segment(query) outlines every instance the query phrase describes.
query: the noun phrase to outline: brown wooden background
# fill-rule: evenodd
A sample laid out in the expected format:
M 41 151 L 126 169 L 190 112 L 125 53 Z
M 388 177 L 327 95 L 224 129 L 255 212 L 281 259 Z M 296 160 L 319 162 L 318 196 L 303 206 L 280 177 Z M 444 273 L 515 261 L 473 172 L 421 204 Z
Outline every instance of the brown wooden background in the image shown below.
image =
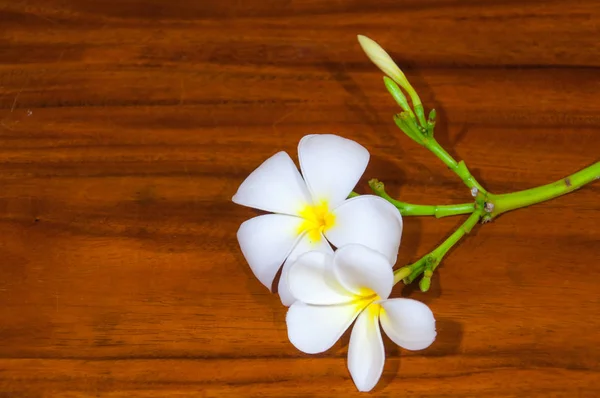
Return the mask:
M 297 141 L 305 134 L 334 132 L 359 141 L 372 152 L 372 161 L 358 190 L 366 193 L 366 181 L 374 176 L 384 180 L 393 196 L 422 203 L 470 201 L 469 191 L 431 155 L 402 135 L 390 118 L 397 108 L 382 86 L 381 75 L 360 50 L 355 35 L 362 32 L 383 44 L 403 67 L 428 108 L 435 106 L 441 119 L 436 135 L 452 154 L 464 160 L 493 193 L 517 190 L 553 181 L 600 159 L 600 4 L 596 1 L 428 1 L 174 0 L 31 0 L 0 2 L 0 397 L 260 397 L 358 396 L 346 368 L 347 337 L 324 355 L 302 355 L 286 340 L 285 308 L 253 277 L 238 248 L 235 233 L 240 223 L 256 213 L 229 202 L 239 183 L 266 158 L 282 148 L 295 156 Z M 407 353 L 386 342 L 388 358 L 383 377 L 372 396 L 451 397 L 600 397 L 600 223 L 598 183 L 561 199 L 506 215 L 474 231 L 444 262 L 428 295 L 407 287 L 394 292 L 428 302 L 438 318 L 439 339 L 425 352 Z M 399 262 L 405 265 L 432 249 L 462 221 L 457 219 L 407 218 Z

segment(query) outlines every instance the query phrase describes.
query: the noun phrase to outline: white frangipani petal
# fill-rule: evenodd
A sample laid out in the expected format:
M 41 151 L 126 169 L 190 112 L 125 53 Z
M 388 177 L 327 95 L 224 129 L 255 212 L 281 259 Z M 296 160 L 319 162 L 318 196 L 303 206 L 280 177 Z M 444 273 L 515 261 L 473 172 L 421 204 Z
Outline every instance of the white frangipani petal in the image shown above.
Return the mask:
M 436 337 L 435 320 L 432 312 L 427 305 L 416 300 L 400 298 L 386 300 L 381 302 L 382 310 L 380 316 L 381 325 L 384 331 L 393 342 L 402 347 L 409 350 L 420 350 L 426 348 L 432 344 Z
M 286 257 L 292 250 L 300 236 L 298 232 L 303 219 L 293 216 L 277 214 L 269 214 L 252 218 L 242 223 L 237 233 L 237 238 L 244 256 L 254 274 L 267 288 L 271 289 L 274 278 Z
M 392 267 L 386 257 L 382 254 L 365 246 L 358 244 L 349 244 L 338 249 L 335 254 L 334 258 L 333 271 L 336 278 L 343 287 L 356 294 L 362 296 L 377 294 L 380 299 L 387 299 L 392 291 L 394 277 Z
M 373 389 L 382 375 L 385 359 L 385 352 L 378 320 L 379 306 L 376 304 L 370 304 L 358 317 L 353 327 L 350 339 L 348 351 L 348 368 L 355 384 L 359 391 L 363 392 L 367 392 Z
M 354 320 L 363 308 L 353 304 L 349 304 L 322 306 L 311 305 L 296 301 L 289 308 L 286 318 L 289 339 L 294 346 L 301 351 L 310 354 L 322 353 L 332 347 Z
M 296 260 L 299 256 L 310 251 L 319 251 L 333 256 L 333 250 L 325 238 L 323 236 L 318 242 L 312 242 L 308 234 L 305 234 L 294 248 L 287 258 L 284 264 L 278 286 L 278 292 L 281 300 L 284 305 L 289 307 L 296 300 L 293 296 L 286 282 L 288 277 L 288 272 L 290 267 Z
M 373 195 L 363 195 L 348 200 L 334 210 L 335 224 L 328 229 L 325 233 L 326 238 L 336 247 L 341 247 L 348 244 L 356 243 L 364 245 L 385 255 L 392 266 L 395 264 L 402 234 L 402 219 L 398 210 L 390 203 L 384 199 Z
M 310 135 L 302 138 L 298 147 L 299 160 L 302 174 L 311 193 L 315 203 L 326 201 L 331 208 L 335 208 L 346 199 L 359 180 L 366 168 L 370 156 L 368 151 L 362 146 L 354 141 L 336 135 L 324 134 L 322 135 Z
M 299 215 L 299 211 L 306 205 L 311 203 L 310 195 L 305 183 L 289 155 L 284 152 L 279 152 L 264 162 L 245 179 L 232 199 L 234 203 L 266 211 L 294 215 Z
M 287 271 L 289 270 L 289 266 L 293 263 L 286 260 L 283 266 L 282 271 L 278 285 L 278 293 L 281 301 L 284 306 L 288 307 L 296 301 L 288 287 L 286 282 L 287 278 Z
M 333 256 L 326 253 L 315 251 L 310 251 L 298 257 L 294 264 L 289 267 L 287 278 L 288 287 L 294 298 L 307 304 L 320 305 L 331 305 L 348 303 L 356 299 L 355 295 L 345 289 L 338 283 L 333 274 Z

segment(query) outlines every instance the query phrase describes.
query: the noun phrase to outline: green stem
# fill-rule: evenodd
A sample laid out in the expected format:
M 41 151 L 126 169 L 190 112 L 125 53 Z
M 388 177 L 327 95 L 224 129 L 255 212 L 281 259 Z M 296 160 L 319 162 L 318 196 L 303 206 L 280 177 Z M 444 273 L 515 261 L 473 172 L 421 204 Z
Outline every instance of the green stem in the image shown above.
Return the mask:
M 414 263 L 401 268 L 394 272 L 394 285 L 402 280 L 407 284 L 411 283 L 423 273 L 423 277 L 419 283 L 421 291 L 428 291 L 433 273 L 449 250 L 461 240 L 465 235 L 469 233 L 479 220 L 483 217 L 484 222 L 505 212 L 549 200 L 571 192 L 595 180 L 600 179 L 600 161 L 569 176 L 553 183 L 522 191 L 507 194 L 495 195 L 487 193 L 485 197 L 486 203 L 494 206 L 492 212 L 488 213 L 482 205 L 471 205 L 470 215 L 464 223 L 438 247 Z M 383 184 L 374 179 L 368 182 L 378 195 L 393 203 L 395 201 L 385 194 Z M 397 202 L 413 215 L 427 206 L 412 205 Z M 456 211 L 461 205 L 453 205 Z M 435 208 L 439 208 L 444 206 L 430 206 Z
M 489 193 L 487 202 L 493 204 L 493 210 L 491 213 L 491 219 L 501 214 L 516 209 L 525 207 L 555 198 L 566 194 L 578 189 L 587 184 L 597 179 L 600 179 L 600 162 L 597 162 L 592 165 L 569 176 L 550 184 L 545 185 L 522 191 L 515 192 L 507 194 L 493 195 Z
M 428 149 L 437 157 L 465 183 L 465 185 L 471 189 L 475 188 L 484 196 L 487 192 L 477 181 L 471 174 L 464 161 L 457 162 L 448 152 L 444 150 L 440 144 L 435 140 L 433 130 L 435 123 L 435 111 L 429 121 L 428 129 L 421 129 L 412 115 L 406 112 L 403 112 L 394 116 L 394 120 L 397 126 L 408 136 L 420 145 Z
M 459 242 L 462 237 L 470 232 L 480 219 L 482 214 L 480 210 L 472 213 L 462 225 L 449 237 L 439 246 L 431 252 L 431 255 L 436 258 L 436 261 L 431 270 L 435 270 L 439 264 L 441 260 L 454 245 Z
M 422 145 L 428 149 L 437 157 L 465 183 L 465 185 L 471 189 L 476 188 L 481 194 L 486 194 L 487 192 L 477 181 L 471 174 L 464 161 L 457 162 L 451 155 L 447 153 L 433 137 L 425 140 Z
M 384 85 L 404 112 L 394 115 L 395 124 L 410 138 L 433 153 L 469 187 L 476 203 L 436 206 L 416 205 L 398 201 L 390 197 L 385 191 L 383 183 L 376 180 L 368 181 L 374 193 L 388 201 L 398 208 L 402 215 L 433 215 L 438 218 L 453 215 L 471 213 L 466 221 L 438 247 L 414 263 L 394 271 L 394 284 L 402 280 L 406 283 L 410 283 L 423 274 L 420 284 L 421 291 L 428 291 L 433 272 L 447 253 L 464 235 L 468 234 L 479 220 L 486 222 L 503 213 L 552 199 L 571 192 L 595 180 L 600 179 L 600 161 L 565 178 L 553 183 L 522 191 L 497 195 L 488 193 L 471 174 L 463 161 L 458 162 L 440 146 L 434 137 L 434 131 L 436 115 L 433 109 L 425 120 L 423 105 L 419 97 L 402 72 L 383 49 L 369 39 L 359 36 L 359 40 L 371 60 L 391 78 L 384 77 Z M 412 110 L 402 89 L 408 94 L 412 102 Z
M 399 201 L 392 198 L 386 193 L 384 184 L 376 179 L 371 179 L 369 184 L 375 194 L 390 202 L 392 204 L 398 209 L 403 216 L 434 216 L 438 218 L 449 216 L 472 213 L 475 209 L 475 203 L 467 203 L 451 205 L 418 205 Z
M 399 269 L 394 272 L 394 282 L 395 284 L 402 280 L 407 284 L 413 282 L 420 274 L 425 274 L 420 286 L 422 291 L 428 290 L 432 274 L 449 250 L 460 241 L 460 239 L 470 232 L 482 216 L 482 210 L 475 210 L 466 220 L 454 233 L 435 249 L 414 263 Z
M 474 203 L 467 203 L 451 205 L 417 205 L 395 201 L 394 199 L 384 197 L 384 199 L 388 200 L 398 208 L 402 216 L 434 216 L 437 218 L 465 214 L 471 214 L 474 210 Z

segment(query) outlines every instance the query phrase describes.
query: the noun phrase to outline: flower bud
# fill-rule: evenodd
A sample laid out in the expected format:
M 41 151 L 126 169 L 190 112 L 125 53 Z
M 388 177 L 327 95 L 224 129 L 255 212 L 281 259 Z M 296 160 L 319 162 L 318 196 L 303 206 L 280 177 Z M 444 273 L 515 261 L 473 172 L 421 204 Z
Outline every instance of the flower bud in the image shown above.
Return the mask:
M 423 276 L 419 283 L 419 287 L 422 292 L 426 292 L 430 289 L 431 283 L 431 277 Z
M 414 111 L 421 126 L 425 128 L 426 124 L 423 107 L 420 99 L 418 95 L 406 78 L 404 74 L 388 54 L 381 46 L 371 39 L 362 35 L 358 35 L 358 40 L 362 48 L 373 63 L 388 76 L 393 80 L 408 93 L 411 99 Z
M 423 145 L 423 133 L 419 129 L 414 118 L 414 115 L 412 116 L 406 112 L 401 112 L 403 113 L 394 115 L 394 121 L 397 126 L 408 136 L 413 140 L 420 145 Z
M 429 112 L 428 120 L 432 123 L 435 123 L 436 117 L 436 111 L 437 110 L 433 109 Z
M 429 114 L 426 124 L 426 128 L 429 135 L 432 136 L 434 135 L 434 130 L 436 122 L 436 113 L 435 109 L 432 109 Z
M 407 89 L 410 85 L 404 74 L 388 54 L 381 46 L 371 39 L 362 35 L 358 35 L 358 40 L 362 48 L 374 64 L 388 76 L 398 83 L 403 88 Z

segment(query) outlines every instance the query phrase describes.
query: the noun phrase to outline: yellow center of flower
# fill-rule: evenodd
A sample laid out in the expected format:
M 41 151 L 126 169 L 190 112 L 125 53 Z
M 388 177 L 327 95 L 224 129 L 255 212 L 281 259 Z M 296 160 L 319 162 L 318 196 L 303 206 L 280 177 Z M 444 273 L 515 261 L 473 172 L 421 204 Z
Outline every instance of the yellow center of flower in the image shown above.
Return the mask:
M 324 201 L 319 204 L 313 205 L 306 205 L 300 210 L 299 214 L 304 220 L 299 228 L 299 233 L 307 232 L 310 241 L 314 243 L 319 242 L 321 238 L 321 234 L 334 225 L 335 217 L 329 210 L 328 203 Z
M 359 293 L 357 296 L 357 300 L 355 304 L 358 310 L 365 310 L 369 317 L 379 316 L 379 314 L 383 309 L 380 304 L 374 302 L 381 300 L 379 296 L 369 288 L 361 288 Z
M 374 317 L 379 317 L 380 313 L 380 311 L 384 311 L 380 304 L 373 302 L 378 300 L 374 300 L 374 301 L 370 303 L 366 309 L 367 312 L 369 317 L 376 318 Z

